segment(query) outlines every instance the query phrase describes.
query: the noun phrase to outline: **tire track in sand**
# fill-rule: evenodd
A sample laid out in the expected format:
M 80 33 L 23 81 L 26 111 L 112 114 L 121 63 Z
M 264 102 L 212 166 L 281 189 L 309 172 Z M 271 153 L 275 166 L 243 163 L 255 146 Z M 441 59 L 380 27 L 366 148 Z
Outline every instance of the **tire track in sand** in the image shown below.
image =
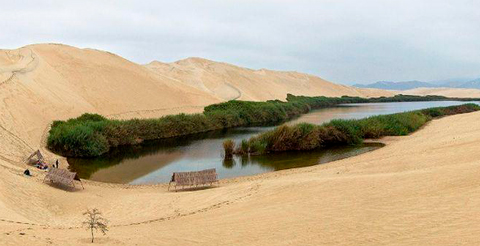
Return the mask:
M 260 186 L 261 181 L 256 183 L 251 187 L 247 190 L 246 194 L 232 199 L 220 202 L 214 204 L 203 208 L 188 212 L 178 213 L 174 215 L 163 217 L 147 220 L 136 222 L 124 224 L 113 224 L 108 227 L 114 228 L 117 227 L 124 227 L 155 223 L 173 220 L 197 214 L 208 212 L 212 210 L 219 209 L 232 204 L 239 202 L 252 196 L 258 193 Z M 8 223 L 42 227 L 45 229 L 47 228 L 52 229 L 63 230 L 80 229 L 84 227 L 80 226 L 66 226 L 58 227 L 47 225 L 17 221 L 5 219 L 0 218 L 0 222 L 4 222 Z
M 178 213 L 175 215 L 164 217 L 148 220 L 133 223 L 112 225 L 111 227 L 122 227 L 138 225 L 147 224 L 172 220 L 201 213 L 204 213 L 215 209 L 219 209 L 225 206 L 227 206 L 245 199 L 257 194 L 260 187 L 261 180 L 260 182 L 255 184 L 251 187 L 249 189 L 245 195 L 238 197 L 234 199 L 216 203 L 207 207 L 196 210 L 189 212 L 182 213 Z
M 30 49 L 28 49 L 30 53 L 30 61 L 29 61 L 22 67 L 15 69 L 16 68 L 8 69 L 7 69 L 1 73 L 8 72 L 12 73 L 11 74 L 8 78 L 2 81 L 0 81 L 0 86 L 5 84 L 11 81 L 15 78 L 18 73 L 26 73 L 34 70 L 35 69 L 37 64 L 33 64 L 38 61 L 36 57 L 36 54 Z M 25 55 L 19 53 L 20 57 L 21 57 L 19 62 L 21 62 L 26 59 Z
M 36 54 L 30 49 L 28 49 L 29 54 L 27 55 L 23 54 L 19 51 L 20 60 L 16 64 L 15 63 L 11 69 L 7 68 L 3 68 L 0 72 L 2 73 L 9 72 L 11 73 L 10 77 L 0 82 L 0 86 L 4 85 L 13 80 L 19 73 L 23 74 L 32 71 L 36 68 L 38 60 Z M 11 136 L 11 140 L 19 143 L 30 150 L 35 150 L 29 144 L 20 137 L 7 129 L 4 126 L 0 125 L 0 130 L 6 133 L 6 135 Z M 17 67 L 14 65 L 20 64 L 26 62 L 24 66 Z M 30 56 L 30 60 L 25 60 L 28 58 L 25 56 Z

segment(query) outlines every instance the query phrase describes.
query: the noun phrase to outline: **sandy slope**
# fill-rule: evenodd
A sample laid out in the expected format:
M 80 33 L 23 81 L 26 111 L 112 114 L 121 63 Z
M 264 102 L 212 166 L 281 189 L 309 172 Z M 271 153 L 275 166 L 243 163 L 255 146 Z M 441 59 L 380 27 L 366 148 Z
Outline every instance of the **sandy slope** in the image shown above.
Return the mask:
M 225 100 L 233 99 L 263 101 L 273 99 L 284 99 L 287 93 L 298 95 L 315 96 L 322 95 L 336 97 L 345 95 L 367 97 L 373 97 L 394 95 L 395 93 L 382 90 L 370 89 L 361 89 L 332 83 L 315 76 L 294 72 L 285 72 L 268 70 L 264 69 L 258 70 L 254 70 L 240 67 L 225 63 L 216 62 L 200 58 L 190 58 L 172 63 L 163 63 L 156 61 L 147 65 L 150 69 L 158 74 L 166 75 L 170 78 L 174 78 L 187 84 L 211 94 L 219 97 Z
M 75 117 L 87 112 L 99 113 L 113 118 L 156 117 L 168 114 L 201 112 L 204 106 L 232 99 L 253 100 L 285 99 L 287 93 L 314 96 L 341 96 L 345 95 L 366 97 L 391 96 L 398 92 L 370 89 L 360 89 L 332 83 L 315 76 L 294 72 L 283 72 L 267 70 L 254 70 L 198 58 L 191 58 L 172 63 L 153 62 L 147 65 L 137 64 L 108 52 L 89 49 L 80 49 L 70 46 L 53 44 L 29 45 L 16 50 L 0 50 L 0 158 L 16 161 L 20 161 L 35 149 L 43 148 L 49 125 L 53 120 Z M 470 95 L 474 91 L 462 95 Z
M 53 120 L 74 117 L 86 112 L 96 112 L 106 115 L 115 115 L 130 112 L 128 117 L 145 117 L 180 112 L 201 112 L 202 105 L 220 102 L 218 98 L 208 95 L 192 87 L 179 85 L 176 81 L 158 77 L 143 66 L 131 62 L 112 54 L 94 50 L 82 50 L 72 47 L 61 45 L 33 45 L 17 50 L 0 52 L 1 61 L 0 72 L 3 79 L 0 84 L 0 155 L 17 161 L 28 152 L 42 145 L 41 139 L 46 135 L 47 127 Z
M 320 166 L 276 172 L 255 176 L 223 181 L 218 188 L 189 192 L 168 193 L 165 186 L 142 186 L 138 187 L 120 186 L 87 182 L 86 189 L 73 192 L 50 187 L 41 183 L 42 176 L 37 173 L 35 178 L 25 178 L 19 174 L 21 170 L 0 160 L 0 240 L 3 245 L 51 244 L 56 245 L 88 245 L 88 233 L 78 227 L 81 217 L 80 212 L 88 207 L 96 207 L 102 210 L 111 221 L 112 227 L 108 235 L 100 238 L 98 242 L 104 245 L 476 245 L 480 239 L 480 161 L 480 113 L 472 113 L 435 120 L 423 129 L 411 136 L 385 139 L 387 146 L 379 150 L 348 159 Z
M 402 94 L 417 95 L 441 95 L 449 97 L 454 97 L 467 98 L 472 97 L 476 98 L 480 98 L 480 90 L 476 89 L 472 89 L 452 88 L 417 88 L 415 89 L 407 90 Z
M 146 66 L 134 63 L 111 53 L 89 49 L 80 49 L 66 45 L 44 44 L 27 46 L 16 50 L 0 50 L 0 157 L 20 162 L 34 149 L 43 147 L 49 124 L 54 120 L 75 117 L 87 112 L 95 112 L 115 118 L 156 117 L 168 114 L 201 112 L 204 106 L 232 99 L 266 100 L 271 99 L 285 99 L 287 92 L 302 95 L 320 95 L 339 96 L 344 95 L 367 96 L 392 95 L 392 92 L 354 89 L 349 87 L 334 84 L 313 76 L 290 72 L 258 71 L 241 68 L 231 65 L 194 58 L 184 60 L 171 64 L 163 64 L 156 62 Z
M 21 162 L 32 150 L 43 146 L 48 127 L 52 120 L 70 118 L 86 112 L 96 112 L 118 118 L 149 117 L 181 112 L 200 112 L 204 105 L 235 98 L 252 100 L 283 99 L 286 94 L 339 96 L 344 95 L 367 96 L 393 95 L 394 92 L 357 89 L 328 82 L 317 77 L 293 72 L 278 72 L 266 70 L 252 70 L 196 58 L 165 64 L 156 62 L 143 66 L 106 52 L 60 45 L 35 45 L 0 53 L 0 245 L 16 245 L 35 244 L 74 245 L 87 243 L 85 230 L 77 228 L 81 220 L 81 211 L 88 207 L 96 207 L 102 210 L 114 226 L 108 236 L 98 241 L 108 245 L 192 245 L 232 244 L 237 245 L 322 245 L 397 245 L 428 244 L 459 245 L 478 241 L 480 213 L 478 166 L 480 133 L 480 113 L 450 117 L 436 121 L 412 136 L 391 140 L 388 146 L 372 153 L 327 165 L 223 181 L 219 188 L 193 192 L 167 193 L 164 185 L 135 187 L 87 182 L 86 189 L 73 192 L 42 184 L 43 173 L 35 172 L 33 179 L 22 177 L 23 166 Z

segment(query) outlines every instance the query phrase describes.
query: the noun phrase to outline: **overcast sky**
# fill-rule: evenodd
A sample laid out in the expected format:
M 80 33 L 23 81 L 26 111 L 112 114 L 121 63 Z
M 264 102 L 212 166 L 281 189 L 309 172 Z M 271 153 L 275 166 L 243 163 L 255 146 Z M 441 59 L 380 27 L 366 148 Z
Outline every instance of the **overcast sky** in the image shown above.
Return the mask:
M 370 0 L 264 1 L 259 0 L 165 1 L 156 0 L 148 1 L 99 1 L 44 1 L 0 0 L 0 48 L 17 48 L 27 44 L 53 42 L 110 51 L 138 63 L 147 63 L 153 60 L 169 62 L 193 56 L 231 63 L 250 68 L 265 68 L 279 70 L 292 70 L 314 74 L 334 82 L 349 84 L 357 82 L 366 83 L 381 80 L 436 80 L 462 77 L 480 77 L 480 1 L 450 0 L 423 1 L 419 0 L 377 1 Z

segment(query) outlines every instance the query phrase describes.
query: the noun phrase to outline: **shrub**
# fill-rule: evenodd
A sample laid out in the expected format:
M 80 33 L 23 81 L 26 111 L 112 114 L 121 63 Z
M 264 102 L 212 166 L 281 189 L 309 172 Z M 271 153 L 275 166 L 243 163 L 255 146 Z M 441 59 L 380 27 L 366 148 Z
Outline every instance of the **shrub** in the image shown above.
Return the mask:
M 267 149 L 267 145 L 266 147 L 267 141 L 257 138 L 253 138 L 248 141 L 250 147 L 249 152 L 252 154 L 265 154 Z
M 107 120 L 106 118 L 98 114 L 94 114 L 86 113 L 80 116 L 81 117 L 76 118 L 76 121 L 81 121 L 85 122 L 92 121 L 103 121 Z
M 242 155 L 248 154 L 249 152 L 249 144 L 247 140 L 245 139 L 243 139 L 240 144 L 235 151 L 235 154 Z
M 341 144 L 352 145 L 362 143 L 363 139 L 363 133 L 362 135 L 360 124 L 358 120 L 332 120 L 331 122 L 325 125 L 325 126 L 333 128 L 337 130 L 343 134 Z
M 50 130 L 50 134 L 46 142 L 51 149 L 60 149 L 69 156 L 98 156 L 108 151 L 109 147 L 107 139 L 98 132 L 104 126 L 90 122 L 85 122 L 87 123 L 82 123 L 72 126 L 66 124 L 62 124 Z
M 235 142 L 232 140 L 225 140 L 223 143 L 225 158 L 226 159 L 231 159 L 233 156 L 234 151 L 235 147 Z
M 113 147 L 138 144 L 144 141 L 180 137 L 193 134 L 241 126 L 274 125 L 288 120 L 314 109 L 348 103 L 449 100 L 474 100 L 430 96 L 424 97 L 399 95 L 394 97 L 368 98 L 350 97 L 344 96 L 339 98 L 294 96 L 288 93 L 286 102 L 275 100 L 263 102 L 239 101 L 234 100 L 205 107 L 203 114 L 182 114 L 166 116 L 156 119 L 111 120 L 97 114 L 84 114 L 79 117 L 65 121 L 53 121 L 47 143 L 49 149 L 64 156 L 75 157 L 92 157 L 101 155 L 109 151 Z M 379 137 L 386 134 L 397 135 L 405 135 L 421 126 L 428 117 L 437 117 L 474 110 L 475 105 L 423 110 L 418 117 L 402 116 L 381 118 L 367 122 L 346 123 L 342 121 L 334 121 L 323 128 L 316 128 L 306 125 L 279 129 L 274 135 L 268 135 L 272 141 L 265 139 L 241 145 L 236 151 L 245 152 L 261 153 L 274 150 L 280 151 L 289 149 L 302 150 L 315 148 L 320 145 L 341 144 L 345 143 L 352 144 L 359 143 L 363 137 Z
M 303 123 L 292 126 L 283 125 L 272 130 L 253 137 L 249 139 L 250 153 L 259 154 L 274 152 L 309 150 L 322 147 L 327 147 L 339 145 L 355 145 L 361 143 L 367 138 L 379 138 L 385 136 L 397 136 L 406 135 L 415 131 L 433 118 L 448 115 L 472 112 L 480 110 L 480 106 L 473 104 L 465 104 L 465 105 L 435 108 L 409 112 L 387 115 L 375 116 L 358 120 L 333 120 L 330 122 L 319 126 Z
M 277 128 L 271 133 L 268 139 L 268 144 L 264 146 L 270 151 L 276 151 L 299 150 L 310 150 L 319 147 L 320 141 L 319 143 L 318 132 L 315 126 L 310 124 L 302 123 L 294 126 L 290 126 L 284 125 Z

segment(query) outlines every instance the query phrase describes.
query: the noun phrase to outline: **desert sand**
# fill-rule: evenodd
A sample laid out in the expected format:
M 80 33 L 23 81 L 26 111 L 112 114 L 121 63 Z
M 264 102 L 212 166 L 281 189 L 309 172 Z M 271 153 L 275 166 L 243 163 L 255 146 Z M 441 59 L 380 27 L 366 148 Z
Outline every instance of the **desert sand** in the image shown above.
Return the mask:
M 475 245 L 480 239 L 480 183 L 479 177 L 480 141 L 480 112 L 448 117 L 431 122 L 423 129 L 409 136 L 383 139 L 387 146 L 381 149 L 358 156 L 328 164 L 221 181 L 219 187 L 204 190 L 180 192 L 166 192 L 166 185 L 142 186 L 114 185 L 86 182 L 84 190 L 71 191 L 54 188 L 41 182 L 42 175 L 37 172 L 33 178 L 22 177 L 20 168 L 1 161 L 0 174 L 0 240 L 3 245 L 88 245 L 88 233 L 79 227 L 84 209 L 95 207 L 101 210 L 110 221 L 111 229 L 106 236 L 99 236 L 97 243 L 105 245 Z
M 86 112 L 97 113 L 119 119 L 157 117 L 169 114 L 202 112 L 204 106 L 233 99 L 261 101 L 274 99 L 285 100 L 287 93 L 310 96 L 341 96 L 345 95 L 367 97 L 392 96 L 399 92 L 373 89 L 361 89 L 333 83 L 312 75 L 295 72 L 274 71 L 265 69 L 255 70 L 199 58 L 190 58 L 171 63 L 152 62 L 146 65 L 137 64 L 109 52 L 90 49 L 82 49 L 60 44 L 37 44 L 13 50 L 0 50 L 0 148 L 0 157 L 14 161 L 21 161 L 35 149 L 44 149 L 45 141 L 51 121 L 76 117 Z M 467 97 L 480 94 L 480 90 L 440 90 L 437 94 L 452 96 Z M 431 91 L 416 91 L 411 94 L 432 94 Z
M 204 106 L 233 99 L 256 100 L 285 99 L 287 94 L 339 96 L 346 95 L 370 97 L 395 94 L 387 91 L 358 89 L 329 82 L 314 76 L 292 72 L 279 72 L 264 70 L 253 70 L 197 58 L 191 58 L 168 64 L 156 62 L 146 65 L 136 64 L 118 56 L 104 51 L 77 48 L 58 44 L 29 45 L 16 50 L 0 50 L 0 57 L 0 147 L 0 157 L 14 161 L 20 161 L 35 149 L 43 149 L 50 124 L 55 120 L 62 120 L 78 116 L 86 112 L 97 113 L 113 118 L 135 118 L 158 117 L 169 114 L 202 112 Z
M 480 98 L 480 90 L 476 89 L 451 88 L 417 88 L 415 89 L 407 90 L 403 92 L 403 94 L 414 95 L 440 95 L 448 97 L 469 98 Z
M 167 192 L 166 185 L 144 186 L 117 185 L 85 181 L 85 190 L 62 189 L 41 183 L 45 173 L 35 170 L 32 177 L 23 177 L 24 158 L 37 148 L 43 149 L 50 161 L 57 157 L 44 149 L 49 124 L 54 120 L 75 117 L 86 112 L 100 113 L 113 118 L 152 117 L 181 112 L 201 112 L 205 105 L 230 99 L 253 100 L 284 99 L 286 94 L 340 96 L 390 96 L 395 92 L 357 89 L 332 83 L 314 76 L 299 73 L 248 69 L 198 58 L 191 58 L 168 64 L 155 62 L 145 65 L 136 64 L 111 53 L 62 45 L 45 44 L 28 46 L 17 50 L 0 51 L 0 172 L 0 241 L 2 245 L 89 245 L 89 233 L 78 227 L 83 219 L 81 212 L 88 208 L 99 208 L 110 221 L 111 227 L 107 236 L 99 236 L 97 243 L 105 245 L 388 245 L 473 245 L 480 240 L 480 207 L 478 169 L 480 154 L 480 113 L 452 116 L 431 122 L 422 130 L 410 136 L 383 139 L 387 146 L 373 152 L 324 165 L 220 181 L 219 187 L 199 191 Z

